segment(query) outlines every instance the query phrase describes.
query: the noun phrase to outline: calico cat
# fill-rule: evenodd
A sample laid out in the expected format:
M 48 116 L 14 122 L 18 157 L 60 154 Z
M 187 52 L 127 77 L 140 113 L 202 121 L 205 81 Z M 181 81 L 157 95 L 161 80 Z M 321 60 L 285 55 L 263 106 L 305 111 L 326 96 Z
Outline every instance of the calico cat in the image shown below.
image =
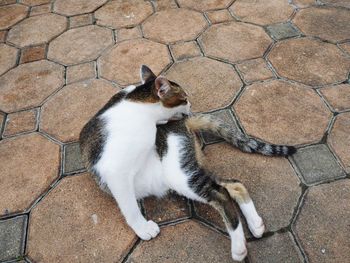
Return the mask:
M 207 131 L 221 137 L 231 144 L 246 152 L 256 152 L 268 155 L 278 155 L 285 156 L 295 152 L 295 148 L 288 146 L 282 146 L 267 144 L 245 136 L 240 130 L 228 126 L 220 120 L 212 116 L 201 114 L 177 120 L 168 121 L 172 118 L 181 118 L 183 114 L 188 115 L 190 106 L 186 92 L 177 84 L 162 77 L 156 77 L 148 67 L 141 66 L 141 79 L 143 84 L 137 87 L 131 86 L 118 93 L 85 125 L 80 134 L 80 145 L 83 157 L 86 161 L 89 169 L 102 189 L 114 196 L 127 222 L 139 237 L 144 240 L 148 240 L 157 236 L 160 230 L 157 224 L 144 218 L 140 211 L 136 200 L 151 195 L 162 197 L 171 189 L 190 199 L 209 204 L 219 211 L 224 221 L 231 239 L 231 252 L 233 260 L 243 260 L 247 254 L 245 236 L 233 200 L 237 202 L 247 221 L 249 229 L 255 237 L 261 237 L 265 229 L 262 219 L 258 214 L 246 188 L 239 181 L 223 181 L 205 169 L 198 137 L 195 135 L 199 131 Z

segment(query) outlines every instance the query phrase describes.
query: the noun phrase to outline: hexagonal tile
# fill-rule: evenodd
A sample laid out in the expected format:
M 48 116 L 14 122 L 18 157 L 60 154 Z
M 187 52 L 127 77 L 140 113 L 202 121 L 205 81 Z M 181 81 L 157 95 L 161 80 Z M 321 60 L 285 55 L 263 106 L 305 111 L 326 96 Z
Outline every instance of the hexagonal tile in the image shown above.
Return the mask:
M 300 30 L 307 35 L 310 35 L 322 38 L 323 39 L 335 42 L 341 41 L 350 38 L 350 11 L 342 8 L 322 7 L 310 7 L 312 8 L 303 9 L 298 12 L 293 20 Z
M 218 9 L 222 9 L 226 8 L 231 4 L 232 0 L 208 0 L 204 1 L 200 0 L 178 0 L 178 2 L 181 7 L 185 7 L 195 9 L 201 11 L 205 11 Z
M 2 173 L 2 182 L 0 185 L 0 191 L 2 194 L 0 201 L 0 215 L 22 211 L 28 208 L 50 185 L 58 176 L 60 161 L 60 147 L 39 134 L 34 133 L 0 141 L 0 158 Z
M 201 13 L 194 11 L 186 9 L 179 8 L 177 9 L 169 9 L 161 11 L 156 13 L 146 20 L 143 26 L 144 37 L 168 44 L 179 41 L 185 41 L 194 40 L 204 29 L 208 25 L 204 17 Z
M 279 74 L 284 77 L 311 85 L 317 86 L 341 82 L 347 79 L 350 63 L 350 59 L 344 54 L 335 45 L 308 38 L 299 38 L 279 42 L 272 50 L 268 56 L 269 59 Z
M 28 7 L 26 7 L 22 5 L 16 4 L 12 4 L 14 5 L 9 5 L 0 7 L 0 30 L 9 28 L 11 26 L 23 19 L 27 16 L 28 11 Z
M 118 44 L 109 51 L 105 53 L 99 58 L 98 63 L 100 75 L 104 78 L 114 81 L 121 85 L 126 85 L 139 82 L 139 71 L 140 65 L 144 64 L 149 66 L 155 74 L 159 74 L 171 61 L 169 57 L 168 50 L 165 45 L 142 39 L 135 39 L 133 40 L 125 41 Z
M 350 126 L 350 113 L 345 113 L 338 115 L 332 129 L 328 138 L 328 142 L 331 147 L 342 162 L 348 174 L 349 172 L 350 174 L 350 132 L 349 134 Z
M 85 124 L 113 95 L 120 90 L 112 86 L 109 82 L 101 80 L 93 80 L 91 81 L 74 83 L 66 86 L 46 102 L 42 107 L 40 130 L 45 132 L 64 142 L 78 140 L 79 134 Z M 72 116 L 74 116 L 74 121 L 72 121 Z
M 142 242 L 132 253 L 126 263 L 138 262 L 149 263 L 180 262 L 186 262 L 190 263 L 199 262 L 209 262 L 213 263 L 230 262 L 234 262 L 231 257 L 230 239 L 194 221 L 188 221 L 176 225 L 172 225 L 162 228 L 160 236 L 148 242 Z
M 136 240 L 134 233 L 126 224 L 113 198 L 106 195 L 100 190 L 89 174 L 84 174 L 77 176 L 64 178 L 55 189 L 48 194 L 31 212 L 31 219 L 29 225 L 29 234 L 27 252 L 30 258 L 35 261 L 56 262 L 120 262 L 132 246 Z
M 175 63 L 167 72 L 166 75 L 169 79 L 173 80 L 186 89 L 189 93 L 193 111 L 207 111 L 226 106 L 231 102 L 243 84 L 232 66 L 227 64 L 203 57 L 199 57 L 187 61 Z
M 24 20 L 18 24 L 11 28 L 8 34 L 7 41 L 12 43 L 20 47 L 23 47 L 31 45 L 36 45 L 48 42 L 49 41 L 60 34 L 66 29 L 67 25 L 67 20 L 65 17 L 54 14 L 45 14 L 41 15 L 30 17 Z
M 0 44 L 0 75 L 1 75 L 16 65 L 18 51 L 16 48 L 9 46 L 5 44 Z
M 350 209 L 350 180 L 347 179 L 327 184 L 317 186 L 310 189 L 306 196 L 295 226 L 295 230 L 299 240 L 310 262 L 317 262 L 321 263 L 334 262 L 350 262 L 350 253 L 348 253 L 350 246 L 350 231 L 347 231 L 349 227 Z
M 61 14 L 69 16 L 81 14 L 88 13 L 93 11 L 108 1 L 106 0 L 55 0 L 53 10 L 58 13 Z
M 293 14 L 294 8 L 290 5 L 288 0 L 282 0 L 278 1 L 272 0 L 238 0 L 230 7 L 230 11 L 238 18 L 243 21 L 261 25 L 266 25 L 286 21 Z
M 340 84 L 342 85 L 331 86 L 320 89 L 320 91 L 329 104 L 330 104 L 335 111 L 341 111 L 345 110 L 350 109 L 350 84 Z
M 299 185 L 299 181 L 291 166 L 287 160 L 283 158 L 262 156 L 262 155 L 244 153 L 224 143 L 207 146 L 205 149 L 206 163 L 209 170 L 214 172 L 217 177 L 228 179 L 236 179 L 241 181 L 247 188 L 256 206 L 257 210 L 264 220 L 268 231 L 275 231 L 281 228 L 288 226 L 291 220 L 301 192 Z
M 350 8 L 350 4 L 348 0 L 321 0 L 320 2 L 324 3 L 325 4 L 337 6 L 348 8 Z
M 105 28 L 94 25 L 91 25 L 83 27 L 75 28 L 67 31 L 58 37 L 50 43 L 48 53 L 48 58 L 55 60 L 66 65 L 76 64 L 89 61 L 94 60 L 101 54 L 103 50 L 110 46 L 114 43 L 112 32 L 110 29 Z
M 111 1 L 95 12 L 95 17 L 97 21 L 97 24 L 114 28 L 129 27 L 135 26 L 140 23 L 154 12 L 151 3 L 143 0 L 131 0 L 127 1 L 119 0 L 116 1 Z
M 266 82 L 253 84 L 247 88 L 234 107 L 240 120 L 248 134 L 276 144 L 303 144 L 320 141 L 324 134 L 331 116 L 330 112 L 315 92 L 301 85 L 278 80 L 274 80 Z
M 64 81 L 64 67 L 49 61 L 42 60 L 40 61 L 23 64 L 9 71 L 0 78 L 0 86 L 2 87 L 0 90 L 0 109 L 6 112 L 11 112 L 21 110 L 21 109 L 39 106 L 43 101 L 46 98 L 63 85 Z
M 264 53 L 272 42 L 272 41 L 261 27 L 255 26 L 254 25 L 237 22 L 231 22 L 222 24 L 214 25 L 204 32 L 200 38 L 204 51 L 206 55 L 225 60 L 233 63 L 244 60 L 262 57 Z

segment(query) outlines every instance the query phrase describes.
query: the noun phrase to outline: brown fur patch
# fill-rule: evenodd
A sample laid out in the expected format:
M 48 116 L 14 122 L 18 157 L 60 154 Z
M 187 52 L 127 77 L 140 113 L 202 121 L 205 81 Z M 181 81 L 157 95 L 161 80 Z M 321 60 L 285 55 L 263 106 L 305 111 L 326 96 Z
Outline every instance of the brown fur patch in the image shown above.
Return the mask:
M 220 184 L 225 187 L 229 193 L 230 195 L 238 204 L 245 203 L 249 202 L 251 199 L 247 190 L 245 187 L 242 183 L 234 182 L 226 182 Z

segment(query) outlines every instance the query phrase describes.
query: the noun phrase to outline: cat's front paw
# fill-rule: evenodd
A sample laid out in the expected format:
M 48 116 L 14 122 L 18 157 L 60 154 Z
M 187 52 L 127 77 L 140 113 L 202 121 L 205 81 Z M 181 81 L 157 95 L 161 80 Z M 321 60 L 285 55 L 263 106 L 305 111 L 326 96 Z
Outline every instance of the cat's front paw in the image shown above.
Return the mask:
M 149 240 L 156 237 L 159 234 L 160 230 L 159 226 L 154 222 L 152 220 L 148 220 L 150 221 L 147 221 L 134 228 L 135 233 L 139 236 L 138 237 L 142 239 L 143 240 Z
M 256 217 L 249 220 L 248 225 L 250 231 L 253 235 L 256 238 L 261 238 L 265 230 L 265 226 L 263 221 L 261 217 L 259 216 Z

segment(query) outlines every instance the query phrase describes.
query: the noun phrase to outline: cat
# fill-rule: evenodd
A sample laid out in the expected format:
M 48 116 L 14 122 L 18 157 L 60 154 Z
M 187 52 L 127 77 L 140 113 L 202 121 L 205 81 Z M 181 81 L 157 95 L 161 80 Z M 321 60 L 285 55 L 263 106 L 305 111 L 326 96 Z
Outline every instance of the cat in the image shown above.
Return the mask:
M 245 152 L 255 152 L 267 155 L 279 155 L 284 156 L 295 153 L 295 147 L 267 144 L 248 137 L 237 128 L 231 127 L 220 120 L 211 115 L 205 114 L 190 116 L 190 103 L 186 92 L 177 84 L 162 77 L 158 77 L 145 65 L 140 68 L 142 85 L 128 87 L 118 93 L 85 125 L 80 134 L 80 145 L 83 158 L 101 189 L 114 196 L 126 221 L 138 236 L 145 241 L 157 236 L 160 230 L 157 224 L 144 218 L 137 204 L 137 200 L 150 195 L 161 197 L 171 190 L 190 199 L 209 204 L 219 211 L 224 221 L 231 240 L 231 254 L 233 259 L 240 261 L 244 259 L 247 254 L 246 243 L 242 226 L 233 201 L 237 202 L 246 219 L 250 230 L 254 236 L 258 238 L 262 236 L 265 229 L 262 218 L 258 214 L 246 188 L 238 181 L 225 181 L 220 179 L 211 172 L 205 169 L 200 144 L 197 133 L 201 131 L 209 132 L 222 138 L 229 143 Z M 165 90 L 163 94 L 157 94 L 161 89 Z M 155 115 L 155 108 L 160 111 Z M 161 113 L 163 109 L 166 113 Z

